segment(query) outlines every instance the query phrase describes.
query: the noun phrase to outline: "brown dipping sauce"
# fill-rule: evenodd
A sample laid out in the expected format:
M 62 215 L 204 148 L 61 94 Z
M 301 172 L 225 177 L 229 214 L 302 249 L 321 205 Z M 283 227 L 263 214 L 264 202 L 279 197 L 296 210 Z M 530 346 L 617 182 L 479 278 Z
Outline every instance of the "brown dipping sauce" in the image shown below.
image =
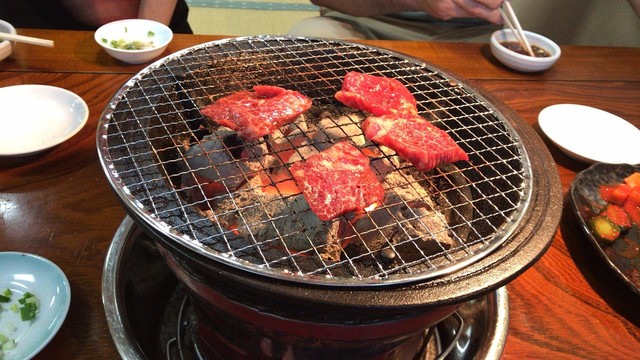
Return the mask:
M 499 43 L 510 50 L 518 53 L 524 55 L 530 56 L 528 52 L 521 46 L 519 42 L 515 41 L 505 41 Z M 535 45 L 531 45 L 535 57 L 549 57 L 552 55 L 548 51 Z

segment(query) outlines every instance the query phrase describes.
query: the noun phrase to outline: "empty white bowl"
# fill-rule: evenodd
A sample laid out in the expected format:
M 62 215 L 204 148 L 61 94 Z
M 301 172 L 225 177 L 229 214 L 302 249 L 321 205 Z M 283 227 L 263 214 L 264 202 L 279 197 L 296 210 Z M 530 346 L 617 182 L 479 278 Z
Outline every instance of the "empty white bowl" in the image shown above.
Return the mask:
M 148 62 L 156 58 L 161 55 L 173 38 L 173 33 L 170 28 L 163 24 L 155 21 L 143 19 L 128 19 L 111 22 L 102 26 L 95 32 L 94 38 L 96 42 L 105 49 L 105 51 L 115 58 L 124 62 L 132 64 L 140 64 Z
M 13 50 L 14 42 L 6 40 L 2 40 L 0 43 L 0 61 L 4 60 L 7 57 L 11 54 Z M 0 32 L 10 33 L 16 35 L 16 29 L 9 23 L 3 20 L 0 20 Z
M 490 41 L 491 52 L 500 62 L 509 67 L 516 70 L 526 72 L 537 72 L 545 70 L 554 65 L 561 55 L 561 49 L 555 42 L 541 35 L 527 31 L 524 31 L 525 36 L 531 46 L 536 46 L 547 51 L 551 55 L 548 57 L 533 57 L 528 55 L 524 55 L 509 49 L 500 43 L 505 42 L 518 42 L 517 38 L 513 32 L 509 29 L 504 29 L 493 32 Z

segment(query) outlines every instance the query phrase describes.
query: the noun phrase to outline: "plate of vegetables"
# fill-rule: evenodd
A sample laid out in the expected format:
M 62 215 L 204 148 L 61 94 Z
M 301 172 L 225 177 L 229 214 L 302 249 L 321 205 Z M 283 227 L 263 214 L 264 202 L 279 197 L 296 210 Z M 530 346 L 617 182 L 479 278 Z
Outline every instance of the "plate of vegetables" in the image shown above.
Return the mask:
M 69 283 L 66 277 L 59 267 L 50 261 L 37 255 L 17 252 L 0 252 L 0 359 L 4 360 L 21 359 L 30 359 L 38 353 L 51 341 L 62 325 L 69 309 L 71 296 Z
M 640 165 L 613 164 L 595 163 L 585 170 L 577 174 L 569 190 L 571 204 L 586 234 L 605 261 L 629 286 L 636 293 L 640 296 Z

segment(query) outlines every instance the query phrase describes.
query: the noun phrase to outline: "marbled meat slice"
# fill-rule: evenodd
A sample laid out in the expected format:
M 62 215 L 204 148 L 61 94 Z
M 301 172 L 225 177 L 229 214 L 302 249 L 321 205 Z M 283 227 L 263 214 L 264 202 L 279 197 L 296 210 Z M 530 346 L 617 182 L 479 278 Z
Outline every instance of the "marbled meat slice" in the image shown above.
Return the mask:
M 283 125 L 291 122 L 311 107 L 312 101 L 306 96 L 298 92 L 275 86 L 258 85 L 253 87 L 253 91 L 240 91 L 219 99 L 212 104 L 201 109 L 201 113 L 218 124 L 229 128 L 237 132 L 238 136 L 247 141 L 254 140 L 271 133 Z
M 404 159 L 410 162 L 419 170 L 424 171 L 432 169 L 442 164 L 469 159 L 465 151 L 457 145 L 453 139 L 443 130 L 438 128 L 425 119 L 418 115 L 404 114 L 400 115 L 386 115 L 378 117 L 369 117 L 361 124 L 365 135 L 370 140 L 388 147 L 395 151 Z
M 357 72 L 348 72 L 344 78 L 341 90 L 335 94 L 335 98 L 342 103 L 348 106 L 371 113 L 375 116 L 379 116 L 394 113 L 406 113 L 417 114 L 417 104 L 416 100 L 407 88 L 397 79 L 364 74 Z
M 323 221 L 327 221 L 353 210 L 360 210 L 382 200 L 384 196 L 384 188 L 369 165 L 369 158 L 348 142 L 340 142 L 332 147 L 310 157 L 304 162 L 297 162 L 290 167 L 291 172 L 313 212 Z

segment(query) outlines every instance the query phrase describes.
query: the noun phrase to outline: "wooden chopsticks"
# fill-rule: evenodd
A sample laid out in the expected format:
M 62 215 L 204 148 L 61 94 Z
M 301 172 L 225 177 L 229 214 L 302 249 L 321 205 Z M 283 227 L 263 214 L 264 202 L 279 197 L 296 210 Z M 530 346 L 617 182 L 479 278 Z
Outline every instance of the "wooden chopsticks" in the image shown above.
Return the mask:
M 0 40 L 6 40 L 26 43 L 29 44 L 50 47 L 54 47 L 54 41 L 45 39 L 38 38 L 12 34 L 10 33 L 0 32 Z
M 523 48 L 529 55 L 534 57 L 535 55 L 525 35 L 521 26 L 509 1 L 505 0 L 502 7 L 499 9 L 502 16 L 506 24 L 511 30 L 516 37 Z

